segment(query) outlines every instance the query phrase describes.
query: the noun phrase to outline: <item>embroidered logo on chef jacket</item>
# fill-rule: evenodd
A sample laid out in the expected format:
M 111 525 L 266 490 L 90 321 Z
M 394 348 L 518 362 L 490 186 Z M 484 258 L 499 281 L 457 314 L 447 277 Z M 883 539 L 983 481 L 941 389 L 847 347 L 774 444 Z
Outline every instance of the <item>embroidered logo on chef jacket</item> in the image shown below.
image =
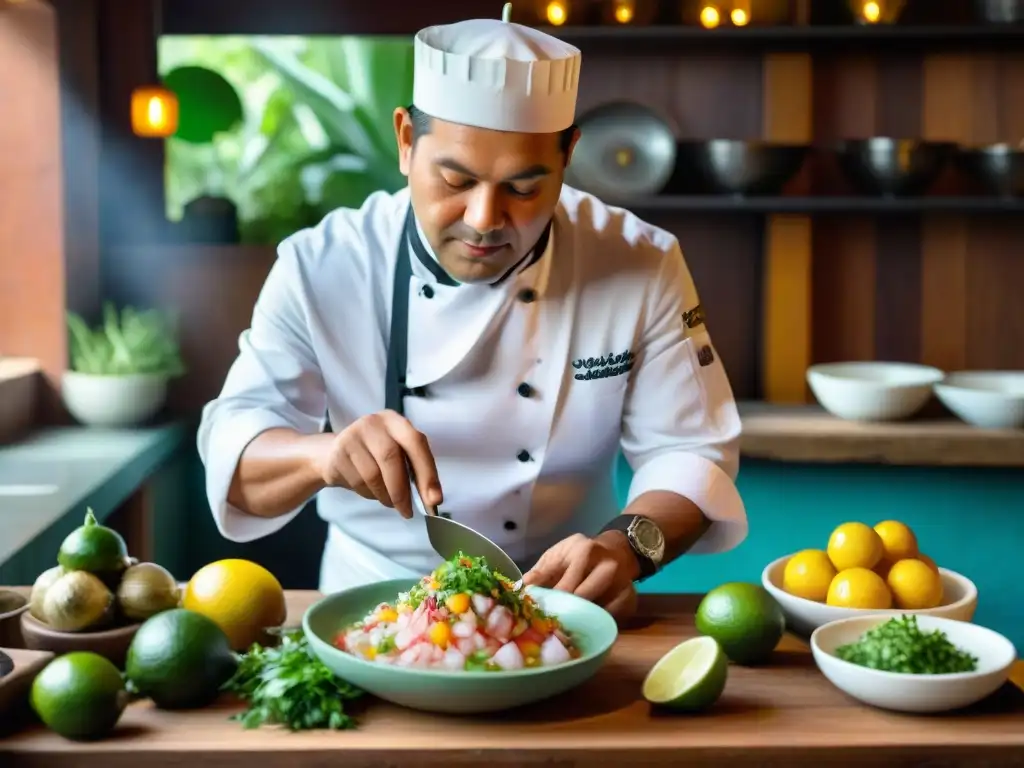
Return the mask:
M 572 361 L 572 366 L 578 371 L 574 376 L 575 380 L 586 381 L 609 378 L 626 374 L 634 367 L 635 355 L 629 349 L 619 354 L 610 354 L 600 357 L 579 358 Z
M 714 362 L 715 356 L 713 351 L 710 345 L 705 344 L 697 351 L 697 359 L 701 367 L 705 367 Z

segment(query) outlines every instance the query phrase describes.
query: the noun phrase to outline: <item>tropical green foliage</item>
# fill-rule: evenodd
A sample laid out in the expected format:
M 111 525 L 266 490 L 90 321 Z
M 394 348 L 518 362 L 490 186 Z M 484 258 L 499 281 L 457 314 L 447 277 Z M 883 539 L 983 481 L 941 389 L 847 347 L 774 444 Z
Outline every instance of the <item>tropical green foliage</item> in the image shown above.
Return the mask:
M 198 196 L 211 195 L 227 197 L 237 205 L 243 242 L 274 243 L 341 206 L 358 206 L 374 190 L 396 191 L 406 183 L 398 168 L 392 121 L 393 110 L 412 101 L 412 41 L 408 38 L 332 37 L 165 37 L 160 40 L 159 57 L 161 75 L 183 65 L 199 65 L 216 71 L 234 86 L 241 98 L 245 115 L 238 129 L 218 135 L 211 144 L 198 145 L 171 138 L 167 143 L 166 183 L 169 219 L 180 220 L 184 206 Z

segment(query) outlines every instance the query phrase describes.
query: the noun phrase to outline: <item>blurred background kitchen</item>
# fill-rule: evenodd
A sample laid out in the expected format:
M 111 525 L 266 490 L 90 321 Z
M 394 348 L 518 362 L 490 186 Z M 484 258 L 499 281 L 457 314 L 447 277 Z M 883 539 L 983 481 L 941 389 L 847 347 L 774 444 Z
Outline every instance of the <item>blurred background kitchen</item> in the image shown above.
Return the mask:
M 751 537 L 733 553 L 683 559 L 643 587 L 653 591 L 701 591 L 731 579 L 758 581 L 767 562 L 803 547 L 818 547 L 842 521 L 900 519 L 914 528 L 927 555 L 974 580 L 982 596 L 976 618 L 1024 645 L 1024 585 L 1015 561 L 1024 538 L 1024 13 L 1020 0 L 519 0 L 512 20 L 546 28 L 583 49 L 579 118 L 583 133 L 568 180 L 679 235 L 745 418 L 744 459 L 739 481 L 751 521 Z M 31 584 L 87 508 L 125 533 L 137 558 L 157 560 L 182 579 L 214 559 L 239 555 L 267 565 L 288 588 L 316 587 L 324 527 L 312 506 L 281 533 L 248 545 L 231 544 L 218 536 L 207 505 L 194 439 L 200 410 L 218 392 L 280 239 L 340 206 L 357 206 L 375 189 L 400 189 L 390 113 L 411 100 L 412 34 L 423 26 L 502 12 L 481 0 L 368 3 L 307 0 L 0 0 L 0 584 Z M 610 467 L 625 498 L 628 466 Z

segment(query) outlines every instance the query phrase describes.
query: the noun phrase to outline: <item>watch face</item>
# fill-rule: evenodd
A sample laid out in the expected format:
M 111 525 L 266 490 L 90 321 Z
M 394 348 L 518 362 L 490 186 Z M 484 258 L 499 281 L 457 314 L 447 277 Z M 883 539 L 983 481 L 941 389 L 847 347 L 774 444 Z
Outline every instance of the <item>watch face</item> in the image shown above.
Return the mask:
M 633 535 L 638 546 L 644 550 L 645 554 L 657 563 L 661 560 L 664 550 L 664 538 L 658 526 L 648 520 L 638 518 L 633 527 Z

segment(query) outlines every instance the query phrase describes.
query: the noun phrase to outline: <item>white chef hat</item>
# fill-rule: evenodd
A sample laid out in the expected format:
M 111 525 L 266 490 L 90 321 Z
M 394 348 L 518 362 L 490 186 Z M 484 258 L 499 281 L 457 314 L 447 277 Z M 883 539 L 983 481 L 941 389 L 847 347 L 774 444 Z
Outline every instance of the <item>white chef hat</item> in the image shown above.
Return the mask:
M 581 60 L 579 49 L 533 28 L 508 22 L 510 4 L 506 4 L 502 20 L 480 19 L 426 28 L 417 33 L 414 44 L 415 61 L 413 104 L 427 115 L 450 122 L 495 130 L 531 133 L 555 133 L 571 126 L 574 120 Z

